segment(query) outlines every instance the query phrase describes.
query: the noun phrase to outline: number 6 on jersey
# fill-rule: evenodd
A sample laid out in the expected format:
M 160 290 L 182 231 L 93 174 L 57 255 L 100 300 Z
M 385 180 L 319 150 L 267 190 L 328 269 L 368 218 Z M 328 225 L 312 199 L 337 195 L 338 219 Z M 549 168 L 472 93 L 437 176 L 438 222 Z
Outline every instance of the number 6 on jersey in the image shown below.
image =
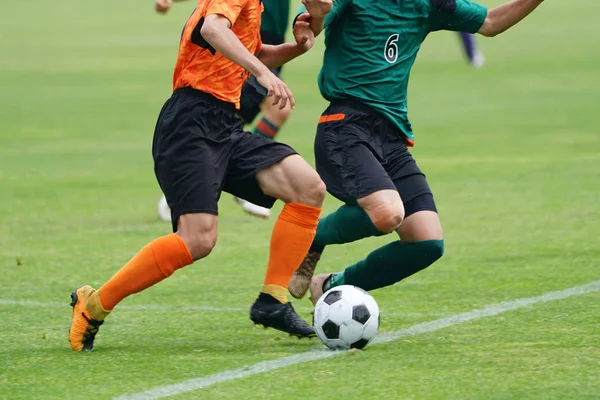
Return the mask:
M 398 55 L 398 47 L 396 43 L 399 38 L 399 34 L 392 34 L 387 40 L 385 45 L 384 54 L 385 59 L 389 63 L 393 63 L 397 61 Z

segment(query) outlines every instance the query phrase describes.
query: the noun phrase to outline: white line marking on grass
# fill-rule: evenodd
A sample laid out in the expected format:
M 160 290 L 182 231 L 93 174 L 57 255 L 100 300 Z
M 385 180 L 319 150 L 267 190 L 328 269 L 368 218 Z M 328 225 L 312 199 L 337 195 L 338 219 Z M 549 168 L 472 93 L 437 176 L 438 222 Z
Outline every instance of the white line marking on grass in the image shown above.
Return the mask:
M 154 310 L 167 311 L 171 310 L 188 311 L 206 311 L 231 312 L 248 311 L 249 308 L 222 307 L 204 306 L 196 306 L 192 305 L 188 306 L 151 305 L 150 305 L 120 305 L 117 309 L 132 310 Z M 65 308 L 69 307 L 69 303 L 65 301 L 64 303 L 58 302 L 40 302 L 25 300 L 0 299 L 0 306 L 4 305 L 7 306 L 13 306 L 55 308 Z
M 373 344 L 387 343 L 403 338 L 437 331 L 444 328 L 470 321 L 493 316 L 509 311 L 537 304 L 600 291 L 600 280 L 562 290 L 549 292 L 537 297 L 524 298 L 489 305 L 481 309 L 477 309 L 428 322 L 418 324 L 393 332 L 379 334 L 374 340 Z M 324 350 L 314 350 L 282 358 L 257 363 L 253 365 L 232 370 L 225 371 L 218 373 L 169 385 L 161 386 L 139 393 L 117 397 L 112 400 L 148 400 L 159 399 L 194 391 L 220 383 L 243 378 L 302 363 L 331 357 L 346 353 L 342 351 L 335 352 L 323 349 Z

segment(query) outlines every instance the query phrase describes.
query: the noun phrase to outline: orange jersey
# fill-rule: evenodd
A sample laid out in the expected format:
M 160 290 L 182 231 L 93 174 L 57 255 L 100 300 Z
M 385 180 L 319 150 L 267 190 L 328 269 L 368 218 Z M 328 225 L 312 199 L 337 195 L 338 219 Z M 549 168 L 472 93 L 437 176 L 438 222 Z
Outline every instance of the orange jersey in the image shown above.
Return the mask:
M 263 8 L 261 0 L 199 0 L 198 5 L 184 27 L 175 68 L 173 82 L 174 89 L 189 87 L 206 92 L 223 101 L 235 104 L 238 109 L 242 86 L 248 76 L 245 70 L 216 51 L 199 33 L 206 16 L 212 14 L 221 14 L 231 22 L 231 30 L 251 54 L 256 54 L 262 49 L 262 42 L 260 36 L 261 15 Z

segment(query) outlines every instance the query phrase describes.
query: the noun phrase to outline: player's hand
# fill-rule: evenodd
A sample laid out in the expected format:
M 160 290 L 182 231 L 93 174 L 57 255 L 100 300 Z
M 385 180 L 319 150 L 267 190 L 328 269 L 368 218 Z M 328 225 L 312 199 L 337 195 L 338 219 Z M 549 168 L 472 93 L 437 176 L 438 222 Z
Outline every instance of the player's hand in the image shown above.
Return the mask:
M 288 101 L 292 110 L 295 106 L 295 101 L 293 96 L 287 85 L 276 76 L 269 70 L 265 68 L 265 72 L 256 76 L 257 81 L 267 90 L 267 95 L 272 101 L 272 105 L 279 105 L 280 110 L 286 107 Z
M 314 44 L 315 37 L 313 32 L 310 27 L 310 21 L 311 17 L 309 13 L 305 12 L 298 16 L 295 24 L 293 29 L 293 33 L 297 44 L 301 51 L 305 52 L 312 48 Z
M 332 10 L 333 4 L 333 0 L 302 0 L 302 4 L 306 7 L 307 12 L 314 18 L 323 18 Z
M 167 13 L 169 10 L 171 6 L 172 2 L 172 0 L 155 0 L 155 8 L 156 12 L 163 14 Z

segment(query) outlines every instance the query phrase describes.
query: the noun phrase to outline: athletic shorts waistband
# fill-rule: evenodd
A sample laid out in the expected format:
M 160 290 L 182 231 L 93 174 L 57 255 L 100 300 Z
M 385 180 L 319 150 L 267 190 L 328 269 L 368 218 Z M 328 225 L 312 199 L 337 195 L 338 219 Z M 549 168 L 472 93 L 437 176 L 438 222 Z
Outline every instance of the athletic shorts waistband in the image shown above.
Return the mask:
M 373 116 L 386 119 L 386 117 L 371 107 L 363 103 L 358 100 L 350 99 L 341 99 L 337 100 L 330 101 L 330 105 L 334 107 L 349 107 L 369 114 Z
M 334 112 L 334 114 L 323 114 L 318 123 L 334 121 L 340 121 L 346 119 L 348 112 L 336 113 L 340 110 L 348 109 L 364 113 L 374 118 L 379 121 L 385 121 L 381 131 L 390 131 L 402 138 L 403 138 L 407 146 L 410 147 L 414 146 L 414 142 L 403 134 L 401 130 L 390 121 L 385 115 L 366 104 L 356 99 L 337 99 L 330 102 L 330 106 L 337 110 L 328 110 Z M 366 121 L 363 123 L 371 123 Z
M 182 87 L 184 88 L 179 88 L 174 91 L 172 95 L 183 94 L 194 97 L 198 99 L 206 102 L 221 108 L 233 114 L 237 113 L 237 110 L 234 104 L 216 98 L 216 97 L 209 93 L 195 89 L 191 87 Z

